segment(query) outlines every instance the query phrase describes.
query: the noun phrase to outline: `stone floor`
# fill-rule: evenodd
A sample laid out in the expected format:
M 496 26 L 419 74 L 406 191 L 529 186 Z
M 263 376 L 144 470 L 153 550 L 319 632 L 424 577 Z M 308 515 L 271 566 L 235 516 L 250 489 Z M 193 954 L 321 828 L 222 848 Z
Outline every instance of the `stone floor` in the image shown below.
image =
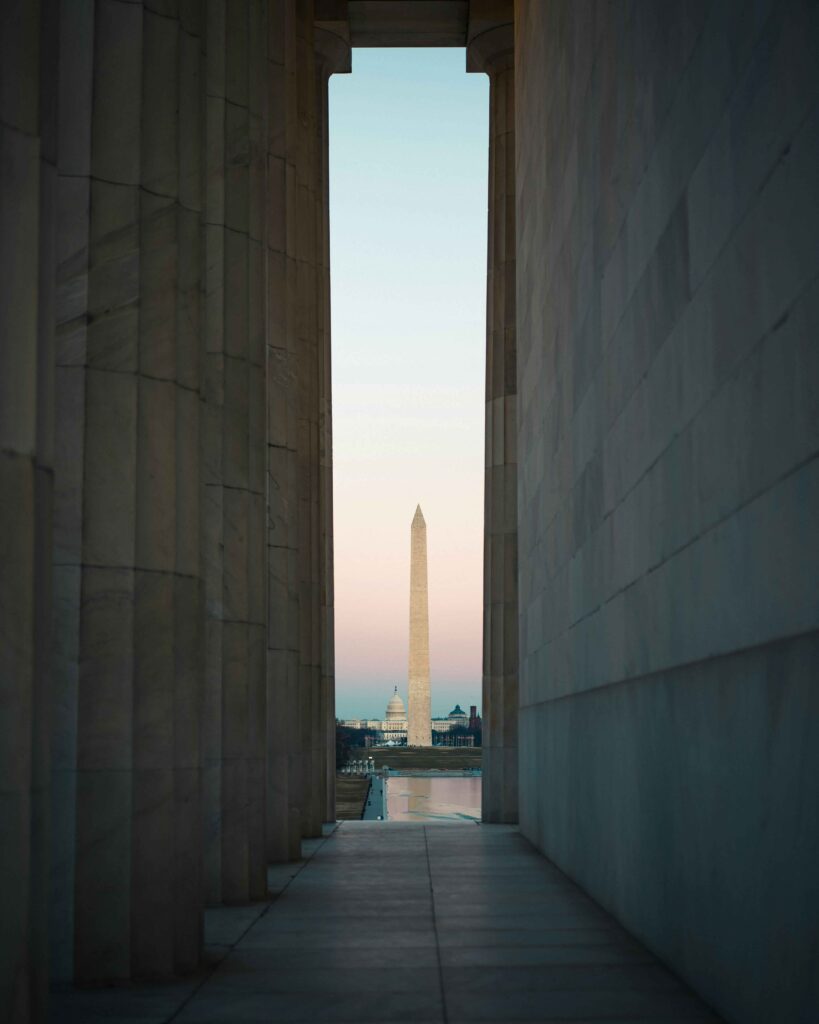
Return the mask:
M 718 1018 L 646 950 L 510 827 L 484 825 L 345 822 L 323 839 L 305 845 L 305 861 L 271 871 L 271 903 L 207 912 L 208 968 L 187 983 L 116 990 L 54 993 L 51 1019 L 57 1024 L 96 1024 L 118 1020 L 130 1024 L 261 1024 L 265 1022 L 460 1022 L 563 1021 L 718 1022 Z

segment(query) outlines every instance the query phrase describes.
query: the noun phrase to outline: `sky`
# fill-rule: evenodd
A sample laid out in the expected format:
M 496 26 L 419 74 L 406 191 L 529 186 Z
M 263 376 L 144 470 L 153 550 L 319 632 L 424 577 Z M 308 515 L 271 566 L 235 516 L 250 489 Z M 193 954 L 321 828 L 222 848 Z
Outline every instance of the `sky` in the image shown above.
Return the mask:
M 352 74 L 330 78 L 330 212 L 332 305 L 336 688 L 336 712 L 339 717 L 382 717 L 395 684 L 406 703 L 409 620 L 410 523 L 419 503 L 427 523 L 432 714 L 445 716 L 456 704 L 481 706 L 483 471 L 488 116 L 488 77 L 465 73 L 465 50 L 454 49 L 354 49 Z

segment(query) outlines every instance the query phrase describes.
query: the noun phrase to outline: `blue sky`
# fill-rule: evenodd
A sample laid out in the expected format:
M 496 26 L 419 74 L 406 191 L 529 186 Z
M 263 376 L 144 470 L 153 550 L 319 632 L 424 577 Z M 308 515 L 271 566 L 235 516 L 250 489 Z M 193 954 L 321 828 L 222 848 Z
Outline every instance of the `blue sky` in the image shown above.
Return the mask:
M 488 124 L 488 78 L 466 73 L 463 49 L 355 49 L 352 74 L 330 79 L 330 185 L 333 359 L 337 713 L 342 717 L 381 715 L 395 684 L 406 701 L 410 521 L 419 502 L 428 524 L 432 713 L 446 714 L 455 702 L 480 704 L 481 648 L 485 299 Z

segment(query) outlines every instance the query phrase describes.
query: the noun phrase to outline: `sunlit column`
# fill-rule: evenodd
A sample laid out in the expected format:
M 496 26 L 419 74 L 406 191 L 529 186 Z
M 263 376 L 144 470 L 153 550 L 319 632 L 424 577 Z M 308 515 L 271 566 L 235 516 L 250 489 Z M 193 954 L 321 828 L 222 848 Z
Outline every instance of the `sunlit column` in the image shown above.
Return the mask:
M 471 38 L 468 50 L 468 70 L 487 72 L 490 80 L 489 198 L 488 229 L 485 472 L 483 710 L 483 819 L 492 822 L 517 821 L 518 731 L 517 467 L 515 289 L 514 66 L 514 26 L 510 23 L 489 28 Z

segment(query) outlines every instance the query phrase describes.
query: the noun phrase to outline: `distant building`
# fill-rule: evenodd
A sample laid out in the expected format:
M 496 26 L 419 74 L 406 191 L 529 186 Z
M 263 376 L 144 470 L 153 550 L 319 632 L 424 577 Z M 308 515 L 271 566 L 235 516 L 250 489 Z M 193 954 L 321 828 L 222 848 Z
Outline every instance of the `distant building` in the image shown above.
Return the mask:
M 377 744 L 393 743 L 402 745 L 407 743 L 407 716 L 404 703 L 396 686 L 394 692 L 387 705 L 384 719 L 341 719 L 339 724 L 349 728 L 373 730 L 376 734 L 374 741 Z M 447 740 L 445 735 L 457 727 L 470 728 L 471 717 L 464 712 L 458 703 L 446 717 L 430 718 L 430 731 L 438 735 L 438 740 L 446 745 L 473 746 L 473 737 L 460 735 L 452 738 L 452 745 Z M 471 711 L 476 712 L 476 707 L 472 706 Z M 481 717 L 476 715 L 479 724 Z
M 466 713 L 461 708 L 459 704 L 456 704 L 455 708 L 451 711 L 447 717 L 453 726 L 463 726 L 464 728 L 468 727 L 469 719 Z
M 459 731 L 468 728 L 469 718 L 457 703 L 455 707 L 446 718 L 437 718 L 432 720 L 432 731 L 438 733 L 439 744 L 449 746 L 474 746 L 474 736 L 465 734 Z

